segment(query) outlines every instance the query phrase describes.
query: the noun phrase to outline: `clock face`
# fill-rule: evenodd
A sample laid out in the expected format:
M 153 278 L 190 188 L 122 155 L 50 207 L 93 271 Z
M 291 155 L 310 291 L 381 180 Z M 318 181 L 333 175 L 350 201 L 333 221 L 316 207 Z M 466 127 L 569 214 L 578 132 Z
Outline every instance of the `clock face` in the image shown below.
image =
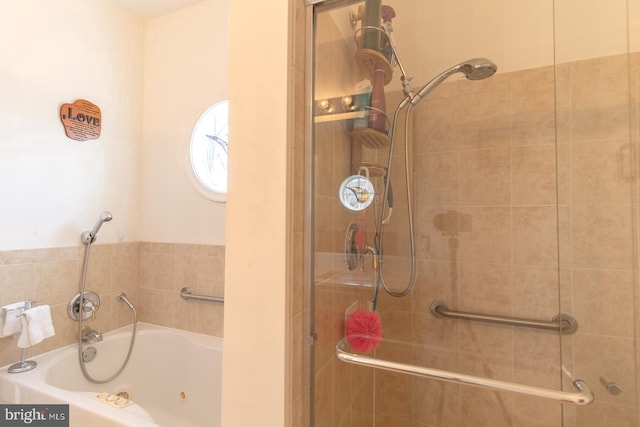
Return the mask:
M 348 209 L 352 211 L 361 211 L 369 207 L 373 201 L 375 193 L 373 185 L 369 179 L 362 175 L 354 175 L 347 178 L 341 185 L 339 191 L 339 197 L 342 204 Z
M 190 148 L 190 154 L 192 169 L 198 181 L 207 191 L 209 199 L 224 201 L 227 190 L 228 131 L 228 101 L 222 101 L 207 109 L 200 118 L 193 131 Z

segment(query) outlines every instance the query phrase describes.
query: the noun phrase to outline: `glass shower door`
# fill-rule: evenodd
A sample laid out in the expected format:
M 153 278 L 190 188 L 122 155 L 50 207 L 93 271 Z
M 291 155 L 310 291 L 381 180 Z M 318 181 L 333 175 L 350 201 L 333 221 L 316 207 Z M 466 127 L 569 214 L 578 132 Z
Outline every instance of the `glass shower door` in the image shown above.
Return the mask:
M 637 243 L 637 167 L 638 37 L 628 23 L 638 19 L 637 2 L 614 0 L 605 4 L 593 1 L 581 4 L 579 9 L 569 1 L 555 1 L 555 46 L 556 125 L 559 178 L 558 200 L 560 244 L 560 289 L 564 311 L 572 313 L 581 322 L 578 331 L 569 337 L 564 337 L 562 345 L 562 365 L 592 384 L 596 398 L 593 404 L 583 408 L 565 408 L 565 426 L 638 426 L 637 393 L 638 382 L 637 367 Z
M 461 0 L 450 2 L 400 0 L 381 10 L 394 48 L 383 30 L 370 30 L 365 7 L 376 2 L 330 2 L 313 6 L 312 140 L 312 264 L 309 274 L 311 302 L 311 425 L 318 426 L 637 426 L 635 348 L 636 276 L 635 147 L 637 100 L 630 86 L 637 84 L 639 59 L 628 53 L 625 4 L 607 5 L 618 12 L 599 10 L 596 4 L 578 11 L 566 1 L 488 2 L 481 8 Z M 586 46 L 597 44 L 603 34 L 585 32 L 597 18 L 625 34 L 614 37 L 622 52 L 608 47 L 595 54 L 574 40 L 587 38 Z M 557 399 L 583 397 L 574 380 L 583 380 L 596 397 L 591 405 L 561 404 Z M 381 110 L 377 92 L 383 74 L 385 130 L 368 118 Z M 553 398 L 540 398 L 541 389 L 550 391 Z M 371 33 L 380 34 L 370 49 Z M 488 382 L 481 387 L 467 385 L 471 382 Z M 493 75 L 486 63 L 498 65 Z M 512 393 L 511 385 L 524 388 Z

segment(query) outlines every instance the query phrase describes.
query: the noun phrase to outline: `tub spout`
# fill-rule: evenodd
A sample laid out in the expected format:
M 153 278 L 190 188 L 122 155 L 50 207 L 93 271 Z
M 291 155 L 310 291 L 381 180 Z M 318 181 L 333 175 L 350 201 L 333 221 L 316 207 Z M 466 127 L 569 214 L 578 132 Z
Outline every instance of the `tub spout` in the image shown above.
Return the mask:
M 83 327 L 81 333 L 81 338 L 82 342 L 86 342 L 91 343 L 101 342 L 103 339 L 103 334 L 100 332 L 88 327 Z

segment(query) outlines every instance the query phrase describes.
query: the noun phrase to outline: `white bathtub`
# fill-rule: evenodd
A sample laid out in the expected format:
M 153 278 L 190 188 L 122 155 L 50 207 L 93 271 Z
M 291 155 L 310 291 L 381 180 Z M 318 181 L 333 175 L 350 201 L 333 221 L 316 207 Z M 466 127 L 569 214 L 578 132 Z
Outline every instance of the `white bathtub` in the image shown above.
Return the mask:
M 220 427 L 221 384 L 223 340 L 219 338 L 141 323 L 139 322 L 134 349 L 128 365 L 119 377 L 106 384 L 93 384 L 85 379 L 79 367 L 76 343 L 30 359 L 39 363 L 33 371 L 17 374 L 7 374 L 7 367 L 0 368 L 0 400 L 8 403 L 45 404 L 70 403 L 70 426 L 131 427 Z M 127 352 L 131 330 L 130 326 L 105 334 L 103 341 L 92 345 L 97 349 L 97 357 L 86 365 L 89 372 L 94 378 L 101 379 L 111 375 L 119 368 Z M 117 393 L 125 390 L 135 404 L 122 409 L 114 408 L 93 398 L 101 392 Z

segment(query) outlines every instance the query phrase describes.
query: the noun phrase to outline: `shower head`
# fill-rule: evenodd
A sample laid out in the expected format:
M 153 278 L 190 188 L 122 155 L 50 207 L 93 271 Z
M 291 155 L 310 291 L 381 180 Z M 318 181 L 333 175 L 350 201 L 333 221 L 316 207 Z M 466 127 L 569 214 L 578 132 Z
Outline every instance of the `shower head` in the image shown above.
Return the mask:
M 105 211 L 100 214 L 100 220 L 104 221 L 105 222 L 111 221 L 113 218 L 112 214 L 108 211 Z
M 103 223 L 110 221 L 113 219 L 112 213 L 108 211 L 103 211 L 100 215 L 98 220 L 91 231 L 86 231 L 82 233 L 81 238 L 82 243 L 86 245 L 94 243 L 97 234 Z
M 496 73 L 497 69 L 497 65 L 488 59 L 484 58 L 475 58 L 464 63 L 459 65 L 462 71 L 465 75 L 467 79 L 472 80 L 481 80 L 490 77 Z
M 485 58 L 474 58 L 456 65 L 444 71 L 435 77 L 422 88 L 411 100 L 411 104 L 415 106 L 425 96 L 432 90 L 449 77 L 456 73 L 463 73 L 468 80 L 481 80 L 492 76 L 497 70 L 496 64 Z

